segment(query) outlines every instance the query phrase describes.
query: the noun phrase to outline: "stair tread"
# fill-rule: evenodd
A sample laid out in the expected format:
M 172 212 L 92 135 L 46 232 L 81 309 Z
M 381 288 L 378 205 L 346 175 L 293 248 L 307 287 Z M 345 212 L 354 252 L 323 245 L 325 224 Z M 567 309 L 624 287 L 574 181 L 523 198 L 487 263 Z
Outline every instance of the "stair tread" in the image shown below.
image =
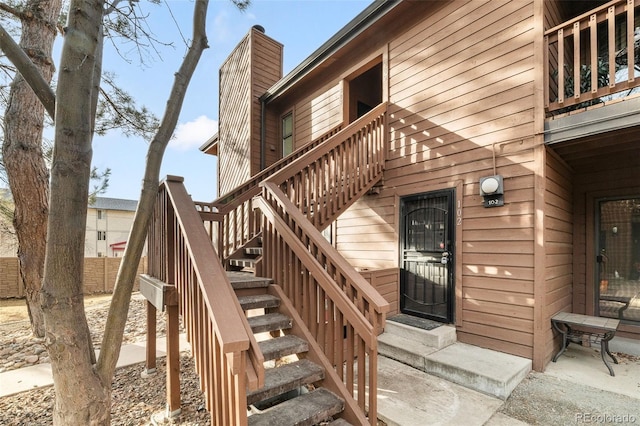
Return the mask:
M 259 345 L 264 357 L 265 362 L 266 361 L 277 359 L 289 355 L 301 353 L 308 351 L 308 343 L 304 340 L 294 335 L 286 335 L 284 336 L 259 342 Z
M 249 325 L 254 333 L 266 332 L 280 330 L 290 329 L 292 326 L 292 319 L 289 317 L 280 313 L 269 313 L 264 315 L 256 316 L 248 318 Z
M 255 288 L 268 287 L 272 283 L 272 279 L 264 277 L 256 277 L 251 273 L 247 272 L 231 271 L 227 271 L 227 275 L 232 286 L 235 290 L 249 288 Z
M 298 361 L 275 368 L 265 370 L 265 384 L 263 388 L 254 391 L 247 394 L 247 403 L 250 404 L 280 395 L 304 385 L 316 382 L 324 378 L 324 369 L 317 364 L 307 359 L 303 359 Z
M 249 416 L 248 420 L 248 424 L 254 426 L 291 425 L 299 426 L 314 425 L 339 413 L 344 409 L 344 401 L 328 390 L 320 388 L 279 404 L 262 412 Z
M 254 258 L 231 258 L 233 259 L 229 259 L 229 264 L 236 266 L 251 266 L 255 264 L 258 259 Z
M 280 301 L 278 297 L 266 294 L 259 294 L 261 295 L 238 296 L 238 300 L 243 310 L 255 309 L 262 308 L 272 308 L 280 306 Z

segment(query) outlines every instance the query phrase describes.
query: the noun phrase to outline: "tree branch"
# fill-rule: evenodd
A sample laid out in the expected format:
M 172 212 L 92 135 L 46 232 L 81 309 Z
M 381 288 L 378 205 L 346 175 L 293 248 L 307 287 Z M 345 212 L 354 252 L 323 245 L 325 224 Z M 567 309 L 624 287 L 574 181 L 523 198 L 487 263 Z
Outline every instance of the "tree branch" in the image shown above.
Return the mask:
M 157 133 L 149 145 L 140 199 L 118 274 L 101 346 L 101 350 L 96 368 L 104 383 L 111 383 L 122 342 L 123 334 L 133 286 L 145 241 L 148 227 L 158 189 L 160 168 L 165 149 L 168 144 L 175 129 L 189 83 L 203 51 L 208 47 L 206 35 L 206 16 L 208 0 L 197 0 L 194 6 L 193 20 L 194 24 L 192 43 L 175 77 L 164 115 Z
M 40 100 L 51 118 L 55 118 L 55 104 L 56 100 L 54 92 L 44 79 L 38 68 L 31 60 L 20 46 L 15 41 L 5 29 L 4 26 L 0 25 L 0 48 L 12 63 L 18 70 Z

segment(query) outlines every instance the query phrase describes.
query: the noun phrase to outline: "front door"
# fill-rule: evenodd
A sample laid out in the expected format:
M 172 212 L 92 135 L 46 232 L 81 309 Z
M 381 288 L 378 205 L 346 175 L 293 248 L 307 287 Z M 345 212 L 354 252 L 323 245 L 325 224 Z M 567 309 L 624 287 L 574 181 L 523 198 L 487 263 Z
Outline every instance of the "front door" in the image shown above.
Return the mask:
M 400 299 L 400 308 L 403 313 L 449 323 L 453 322 L 453 296 L 454 282 L 453 277 L 454 265 L 453 190 L 446 190 L 401 198 L 401 225 L 400 252 L 401 256 Z

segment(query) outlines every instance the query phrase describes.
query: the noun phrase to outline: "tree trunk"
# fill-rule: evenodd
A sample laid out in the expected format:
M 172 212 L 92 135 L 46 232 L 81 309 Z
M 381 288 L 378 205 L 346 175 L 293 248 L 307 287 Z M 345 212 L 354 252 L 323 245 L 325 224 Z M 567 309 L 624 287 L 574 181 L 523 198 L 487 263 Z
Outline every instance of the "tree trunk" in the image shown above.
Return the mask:
M 39 299 L 44 267 L 46 243 L 49 185 L 49 174 L 42 152 L 42 142 L 44 115 L 44 106 L 23 78 L 18 72 L 11 86 L 8 106 L 4 117 L 5 135 L 3 146 L 3 157 L 10 188 L 13 195 L 15 208 L 13 223 L 18 241 L 18 255 L 21 278 L 25 291 L 32 332 L 36 337 L 43 337 L 45 333 L 43 316 Z M 60 13 L 61 1 L 56 0 L 47 2 L 29 1 L 21 16 L 22 28 L 20 45 L 40 71 L 45 81 L 50 84 L 54 70 L 52 58 L 52 49 L 56 34 L 55 24 Z
M 175 75 L 174 82 L 160 126 L 156 135 L 149 146 L 140 198 L 127 244 L 119 269 L 105 329 L 97 369 L 103 381 L 111 381 L 113 376 L 120 349 L 133 286 L 147 234 L 147 230 L 158 191 L 160 169 L 164 152 L 175 130 L 188 86 L 204 49 L 208 47 L 206 33 L 206 14 L 209 0 L 197 0 L 194 7 L 194 24 L 192 42 L 179 70 Z
M 99 69 L 100 47 L 104 1 L 71 0 L 61 59 L 56 99 L 55 126 L 55 142 L 51 172 L 51 187 L 45 272 L 41 294 L 46 330 L 45 342 L 50 356 L 56 396 L 53 419 L 55 425 L 108 425 L 110 421 L 110 382 L 103 382 L 95 371 L 93 363 L 94 357 L 84 309 L 83 290 L 84 246 L 92 151 L 91 147 L 93 123 L 92 113 L 98 92 L 95 88 L 95 71 Z

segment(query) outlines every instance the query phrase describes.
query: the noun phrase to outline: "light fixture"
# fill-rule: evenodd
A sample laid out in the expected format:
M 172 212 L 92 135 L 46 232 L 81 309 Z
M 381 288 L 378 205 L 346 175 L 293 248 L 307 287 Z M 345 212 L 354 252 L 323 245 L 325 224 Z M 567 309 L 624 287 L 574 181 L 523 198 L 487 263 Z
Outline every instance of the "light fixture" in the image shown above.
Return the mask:
M 612 234 L 615 235 L 618 233 L 618 228 L 617 226 L 613 226 L 612 229 Z
M 485 177 L 480 179 L 480 195 L 483 196 L 492 195 L 503 194 L 503 179 L 501 175 L 496 175 Z
M 503 177 L 500 175 L 494 175 L 481 178 L 479 182 L 480 194 L 484 199 L 484 207 L 496 207 L 505 205 L 503 195 L 504 191 L 503 184 Z

